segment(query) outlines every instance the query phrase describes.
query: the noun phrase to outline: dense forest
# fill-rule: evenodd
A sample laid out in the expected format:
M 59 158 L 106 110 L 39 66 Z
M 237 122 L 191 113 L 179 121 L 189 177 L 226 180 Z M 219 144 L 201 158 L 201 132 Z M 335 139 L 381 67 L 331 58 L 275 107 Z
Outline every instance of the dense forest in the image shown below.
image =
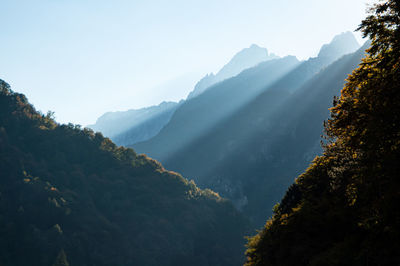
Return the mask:
M 143 155 L 138 155 L 131 149 L 117 146 L 99 133 L 73 125 L 59 125 L 52 118 L 52 113 L 44 115 L 37 112 L 24 95 L 12 92 L 6 82 L 0 80 L 0 248 L 0 265 L 240 265 L 244 260 L 244 236 L 248 227 L 246 219 L 228 202 L 210 190 L 202 190 L 176 173 L 167 171 L 157 162 Z
M 313 162 L 288 190 L 281 202 L 274 207 L 274 215 L 266 224 L 261 232 L 249 240 L 247 254 L 248 258 L 247 265 L 400 265 L 400 213 L 398 205 L 400 201 L 399 184 L 400 162 L 400 119 L 399 115 L 400 91 L 400 0 L 391 0 L 376 4 L 359 28 L 372 42 L 367 56 L 347 80 L 339 98 L 335 98 L 330 117 L 325 124 L 324 155 L 315 158 Z

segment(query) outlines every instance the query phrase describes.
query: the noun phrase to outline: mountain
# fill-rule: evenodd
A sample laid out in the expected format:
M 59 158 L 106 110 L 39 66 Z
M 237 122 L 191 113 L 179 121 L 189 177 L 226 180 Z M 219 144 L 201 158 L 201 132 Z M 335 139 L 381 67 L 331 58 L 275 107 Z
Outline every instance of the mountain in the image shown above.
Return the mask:
M 363 53 L 363 49 L 356 54 L 344 57 L 330 67 L 331 61 L 340 58 L 343 54 L 313 58 L 303 62 L 290 61 L 294 58 L 286 58 L 265 62 L 245 71 L 233 78 L 224 81 L 178 108 L 168 124 L 153 139 L 133 145 L 137 152 L 144 153 L 159 160 L 170 169 L 180 172 L 193 179 L 202 187 L 210 187 L 222 195 L 231 199 L 237 208 L 243 211 L 257 225 L 261 225 L 267 215 L 271 213 L 272 206 L 281 198 L 286 188 L 297 174 L 303 170 L 314 155 L 321 152 L 319 144 L 320 127 L 328 115 L 326 111 L 334 95 L 338 95 L 346 75 L 359 63 Z M 303 133 L 306 140 L 293 145 L 299 151 L 290 150 L 285 142 L 297 137 Z M 294 117 L 303 114 L 306 126 L 305 134 L 299 128 Z M 335 47 L 341 37 L 335 37 L 333 41 L 323 47 Z M 288 158 L 292 161 L 283 168 L 277 167 Z M 319 84 L 325 84 L 329 90 L 322 89 Z M 283 66 L 287 67 L 284 71 L 276 72 Z M 340 49 L 329 48 L 334 52 Z M 308 95 L 303 99 L 299 95 Z M 313 119 L 307 120 L 307 114 Z M 348 47 L 353 47 L 351 41 Z
M 197 97 L 185 101 L 176 111 L 167 125 L 154 137 L 148 141 L 135 144 L 132 146 L 140 153 L 145 153 L 152 157 L 162 161 L 165 161 L 181 149 L 188 145 L 193 141 L 205 134 L 224 119 L 228 117 L 239 108 L 249 102 L 267 87 L 275 82 L 299 65 L 299 61 L 294 57 L 289 56 L 284 58 L 271 60 L 261 63 L 255 67 L 245 70 L 238 75 L 217 84 Z
M 187 99 L 190 99 L 199 95 L 207 89 L 213 85 L 219 82 L 237 75 L 244 70 L 253 67 L 262 62 L 270 60 L 280 58 L 273 53 L 269 54 L 267 49 L 258 46 L 253 43 L 249 48 L 245 48 L 236 54 L 217 74 L 208 74 L 197 83 L 193 91 L 188 95 Z
M 326 67 L 340 58 L 344 55 L 352 53 L 361 47 L 360 46 L 351 32 L 346 32 L 335 36 L 331 42 L 322 46 L 319 53 L 317 57 L 308 59 L 308 60 L 303 62 L 302 64 L 280 80 L 278 84 L 275 84 L 275 87 L 281 87 L 291 92 L 293 92 L 299 88 L 308 80 L 324 68 Z
M 359 45 L 357 41 L 352 33 L 348 31 L 338 35 L 334 37 L 330 44 L 324 45 L 322 47 L 319 52 L 318 57 L 322 58 L 323 57 L 333 58 L 333 61 L 337 59 L 335 55 L 337 55 L 342 54 L 342 55 L 351 53 L 358 49 Z
M 169 122 L 156 136 L 146 141 L 131 145 L 140 153 L 145 153 L 154 158 L 163 162 L 167 162 L 167 160 L 173 160 L 174 154 L 205 134 L 224 119 L 226 119 L 242 107 L 250 102 L 265 90 L 271 90 L 280 96 L 274 99 L 270 107 L 275 106 L 287 96 L 300 87 L 308 80 L 324 68 L 344 54 L 332 54 L 334 55 L 312 58 L 303 62 L 299 62 L 293 57 L 288 57 L 266 61 L 252 68 L 246 70 L 234 77 L 214 85 L 211 90 L 209 90 L 192 99 L 188 100 L 181 105 L 174 114 Z M 339 43 L 343 47 L 343 43 L 335 40 L 343 38 L 335 37 L 333 41 L 324 47 L 334 47 L 329 49 L 333 51 L 341 50 L 333 48 Z M 353 47 L 353 42 L 350 41 L 349 47 Z M 196 176 L 196 173 L 190 173 L 190 176 Z M 186 163 L 182 162 L 182 168 Z
M 399 84 L 400 70 L 399 60 L 400 56 L 400 23 L 399 18 L 400 8 L 399 1 L 379 1 L 371 10 L 368 17 L 362 22 L 360 28 L 365 36 L 371 37 L 372 42 L 367 55 L 358 68 L 348 77 L 339 97 L 335 99 L 330 109 L 330 117 L 325 124 L 325 142 L 323 155 L 316 157 L 307 170 L 296 179 L 280 202 L 274 208 L 274 214 L 256 236 L 249 239 L 246 265 L 269 265 L 273 266 L 290 265 L 308 266 L 327 265 L 380 265 L 385 266 L 400 265 L 400 211 L 399 207 L 400 197 L 399 161 L 400 155 L 400 88 Z M 299 123 L 303 127 L 307 126 Z
M 126 111 L 110 112 L 106 113 L 99 118 L 94 125 L 89 125 L 88 127 L 103 134 L 111 139 L 118 145 L 127 145 L 147 140 L 156 135 L 168 122 L 179 105 L 179 103 L 173 102 L 162 102 L 160 105 L 138 109 L 134 109 Z
M 183 101 L 179 103 L 171 102 L 164 102 L 157 106 L 153 106 L 140 109 L 116 112 L 109 112 L 99 117 L 94 125 L 89 125 L 88 127 L 105 135 L 113 140 L 116 144 L 125 146 L 148 140 L 157 134 L 169 121 L 175 111 Z M 275 54 L 268 54 L 268 50 L 253 44 L 248 48 L 244 49 L 238 53 L 215 75 L 211 73 L 200 80 L 195 86 L 194 90 L 189 94 L 188 99 L 194 98 L 202 93 L 208 88 L 218 82 L 236 75 L 245 69 L 249 68 L 256 65 L 261 62 L 277 58 Z
M 7 84 L 0 79 L 0 265 L 194 265 L 237 265 L 243 262 L 243 238 L 247 229 L 247 222 L 229 202 L 210 190 L 202 190 L 176 173 L 165 170 L 159 163 L 143 155 L 138 155 L 131 149 L 118 147 L 107 138 L 86 128 L 82 130 L 80 126 L 56 124 L 50 113 L 44 115 L 37 112 L 24 95 L 12 92 Z
M 265 109 L 262 102 L 273 101 L 271 94 L 262 95 L 251 107 L 239 113 L 239 121 L 236 117 L 224 126 L 228 129 L 249 126 L 255 123 L 249 123 L 249 117 L 257 117 L 257 125 L 249 135 L 226 139 L 231 142 L 238 140 L 230 150 L 231 154 L 229 154 L 222 164 L 214 169 L 213 176 L 218 176 L 222 171 L 228 178 L 228 182 L 233 183 L 232 187 L 242 187 L 239 191 L 243 198 L 239 198 L 240 202 L 246 201 L 247 205 L 242 207 L 243 211 L 253 218 L 256 224 L 261 225 L 262 221 L 262 215 L 267 216 L 271 213 L 272 207 L 282 195 L 295 176 L 305 169 L 314 156 L 321 153 L 320 142 L 320 134 L 322 130 L 323 122 L 328 116 L 328 109 L 334 96 L 339 95 L 345 79 L 360 62 L 366 47 L 362 47 L 357 53 L 345 56 L 316 75 L 289 97 L 276 109 L 263 116 Z M 209 179 L 204 185 L 211 188 Z M 251 178 L 241 178 L 247 173 Z M 235 186 L 236 180 L 240 180 Z
M 171 156 L 161 160 L 168 168 L 179 171 L 192 178 L 202 187 L 209 187 L 230 199 L 257 225 L 263 224 L 265 217 L 270 214 L 273 206 L 281 197 L 296 175 L 304 170 L 313 157 L 321 152 L 320 143 L 320 134 L 324 120 L 328 117 L 328 109 L 334 96 L 339 94 L 343 85 L 343 81 L 360 62 L 366 46 L 357 52 L 343 57 L 315 75 L 294 92 L 290 94 L 291 88 L 273 85 L 251 102 L 216 125 L 205 134 Z M 283 84 L 279 81 L 275 84 Z

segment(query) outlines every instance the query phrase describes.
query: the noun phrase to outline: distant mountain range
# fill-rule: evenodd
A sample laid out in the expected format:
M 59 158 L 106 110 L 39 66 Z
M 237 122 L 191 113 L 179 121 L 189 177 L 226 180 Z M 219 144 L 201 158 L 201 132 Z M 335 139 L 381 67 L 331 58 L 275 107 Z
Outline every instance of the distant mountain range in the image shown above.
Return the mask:
M 293 56 L 281 58 L 268 53 L 267 49 L 254 45 L 241 51 L 233 57 L 231 61 L 216 74 L 210 74 L 200 80 L 186 101 L 161 105 L 141 110 L 115 113 L 113 125 L 105 114 L 93 128 L 100 131 L 107 126 L 111 129 L 119 128 L 122 133 L 109 135 L 118 144 L 133 147 L 137 152 L 146 154 L 162 162 L 167 168 L 181 173 L 205 188 L 212 188 L 223 196 L 228 198 L 253 221 L 255 225 L 261 225 L 271 212 L 273 204 L 279 200 L 294 177 L 304 169 L 312 158 L 321 151 L 319 141 L 323 122 L 326 117 L 333 96 L 338 94 L 346 76 L 360 61 L 365 47 L 353 54 L 360 47 L 352 33 L 346 32 L 334 37 L 330 43 L 322 46 L 317 57 L 300 62 Z M 306 135 L 299 126 L 295 117 L 301 120 Z M 321 87 L 321 83 L 325 86 L 319 91 L 309 92 Z M 301 134 L 302 139 L 300 143 L 295 143 Z M 301 117 L 307 113 L 309 117 Z
M 173 157 L 175 153 L 189 145 L 195 140 L 203 135 L 226 119 L 236 111 L 251 101 L 268 86 L 274 84 L 298 66 L 301 63 L 294 57 L 284 57 L 286 58 L 271 60 L 260 64 L 253 68 L 247 69 L 240 74 L 217 84 L 200 95 L 183 103 L 181 107 L 177 109 L 169 123 L 153 138 L 146 142 L 137 143 L 133 147 L 140 152 L 144 152 L 157 159 L 166 162 L 169 158 Z
M 167 124 L 180 103 L 172 102 L 164 102 L 158 105 L 139 109 L 134 109 L 126 111 L 110 112 L 106 113 L 99 118 L 94 125 L 90 125 L 86 126 L 96 131 L 100 132 L 105 136 L 110 137 L 117 145 L 125 145 L 147 140 L 156 135 L 166 123 Z
M 99 118 L 94 125 L 86 126 L 96 131 L 101 132 L 106 136 L 110 138 L 118 145 L 131 145 L 141 141 L 145 141 L 155 136 L 169 121 L 175 111 L 183 101 L 179 103 L 171 102 L 164 102 L 159 105 L 133 110 L 106 113 Z M 196 84 L 192 92 L 188 95 L 187 99 L 191 99 L 199 95 L 214 84 L 237 75 L 242 71 L 246 69 L 254 66 L 262 62 L 278 58 L 275 54 L 269 54 L 267 49 L 254 44 L 238 52 L 217 74 L 208 74 Z
M 352 54 L 359 46 L 352 33 L 344 33 L 335 37 L 331 43 L 323 46 L 318 57 L 302 62 L 297 61 L 293 56 L 265 62 L 247 70 L 232 78 L 219 83 L 195 98 L 184 103 L 176 110 L 169 123 L 152 139 L 132 146 L 137 152 L 146 154 L 161 161 L 169 169 L 180 172 L 192 179 L 202 187 L 209 187 L 232 200 L 238 208 L 251 218 L 256 225 L 261 225 L 271 212 L 273 204 L 281 198 L 286 188 L 320 150 L 319 143 L 323 122 L 327 117 L 333 96 L 339 93 L 347 74 L 359 63 L 364 53 L 365 47 Z
M 269 54 L 267 49 L 254 44 L 248 48 L 243 49 L 234 56 L 218 73 L 214 75 L 213 73 L 207 75 L 197 83 L 193 91 L 188 95 L 187 99 L 190 99 L 199 95 L 209 88 L 213 85 L 219 82 L 237 75 L 245 69 L 253 67 L 262 62 L 270 60 L 280 58 L 273 53 Z

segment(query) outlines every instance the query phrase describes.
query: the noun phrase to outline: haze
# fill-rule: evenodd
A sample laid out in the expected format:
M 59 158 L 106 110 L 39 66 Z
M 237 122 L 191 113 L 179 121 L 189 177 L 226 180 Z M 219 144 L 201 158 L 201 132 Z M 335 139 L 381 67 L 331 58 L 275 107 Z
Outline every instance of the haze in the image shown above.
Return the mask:
M 322 44 L 327 43 L 338 33 L 356 29 L 365 14 L 367 0 L 344 0 L 328 1 L 314 0 L 296 1 L 292 0 L 272 1 L 261 0 L 241 1 L 223 0 L 185 1 L 181 0 L 161 1 L 98 1 L 56 0 L 28 1 L 3 0 L 1 4 L 0 31 L 2 35 L 0 46 L 0 78 L 8 81 L 15 90 L 26 94 L 32 103 L 43 112 L 54 111 L 58 122 L 70 122 L 86 125 L 94 122 L 103 112 L 136 108 L 153 105 L 165 100 L 176 101 L 186 97 L 198 80 L 207 73 L 217 71 L 238 51 L 255 43 L 280 56 L 295 55 L 301 60 L 316 55 Z M 359 43 L 363 42 L 358 34 Z

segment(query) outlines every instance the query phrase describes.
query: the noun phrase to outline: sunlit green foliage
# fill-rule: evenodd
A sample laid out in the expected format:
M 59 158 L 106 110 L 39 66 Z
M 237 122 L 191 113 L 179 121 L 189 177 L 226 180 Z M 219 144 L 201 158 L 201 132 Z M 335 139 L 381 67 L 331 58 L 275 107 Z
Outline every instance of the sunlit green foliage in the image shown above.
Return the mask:
M 367 18 L 362 23 L 359 29 L 372 40 L 367 56 L 348 79 L 339 99 L 335 99 L 330 118 L 326 124 L 326 142 L 323 156 L 317 157 L 305 173 L 301 175 L 287 192 L 280 205 L 275 208 L 275 214 L 258 235 L 249 239 L 247 254 L 248 258 L 247 265 L 400 265 L 400 227 L 399 195 L 400 149 L 400 1 L 391 0 L 376 4 Z

